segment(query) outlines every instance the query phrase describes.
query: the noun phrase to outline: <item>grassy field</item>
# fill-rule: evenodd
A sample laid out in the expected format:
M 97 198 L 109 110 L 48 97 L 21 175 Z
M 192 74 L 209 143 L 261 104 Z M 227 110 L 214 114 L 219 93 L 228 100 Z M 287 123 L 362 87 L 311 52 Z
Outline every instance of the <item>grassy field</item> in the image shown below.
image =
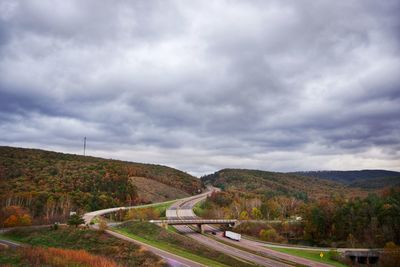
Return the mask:
M 151 207 L 159 210 L 160 211 L 164 210 L 164 211 L 171 205 L 178 200 L 171 200 L 169 201 L 149 204 L 137 206 L 132 208 L 147 208 Z
M 160 217 L 165 217 L 166 215 L 166 211 L 170 205 L 171 206 L 174 202 L 175 204 L 176 200 L 172 200 L 174 201 L 170 201 L 157 204 L 152 205 L 151 207 L 155 209 L 160 215 Z
M 301 257 L 323 263 L 329 264 L 333 266 L 342 267 L 346 267 L 347 265 L 341 263 L 330 258 L 330 254 L 333 252 L 323 252 L 324 255 L 321 259 L 320 255 L 321 251 L 313 250 L 306 250 L 287 248 L 286 248 L 267 247 L 274 250 L 292 255 Z
M 11 231 L 3 234 L 8 239 L 32 245 L 35 247 L 49 247 L 78 250 L 84 250 L 94 255 L 105 256 L 120 264 L 128 266 L 152 266 L 166 266 L 166 264 L 161 261 L 161 258 L 137 245 L 117 239 L 99 231 L 67 227 L 61 227 L 57 230 L 53 230 L 49 228 L 33 229 L 20 229 Z M 14 256 L 10 254 L 11 259 Z
M 10 249 L 6 250 L 0 249 L 0 266 L 23 266 L 21 262 L 22 261 L 21 256 L 18 252 L 18 251 Z
M 178 234 L 171 230 L 167 230 L 150 223 L 130 222 L 113 229 L 117 232 L 123 234 L 132 238 L 153 246 L 206 265 L 209 266 L 254 266 L 229 256 L 213 250 L 203 245 L 188 237 Z
M 197 216 L 202 217 L 202 216 L 204 212 L 204 201 L 199 201 L 201 202 L 197 202 L 193 208 L 193 211 Z

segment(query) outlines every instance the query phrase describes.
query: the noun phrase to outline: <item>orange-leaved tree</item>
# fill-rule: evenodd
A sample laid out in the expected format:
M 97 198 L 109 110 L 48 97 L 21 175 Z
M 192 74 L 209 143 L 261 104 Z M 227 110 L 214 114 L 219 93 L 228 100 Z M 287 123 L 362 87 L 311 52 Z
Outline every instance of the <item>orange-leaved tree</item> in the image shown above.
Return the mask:
M 1 211 L 1 216 L 0 216 L 2 224 L 5 227 L 26 226 L 32 224 L 32 219 L 28 211 L 28 210 L 25 209 L 19 206 L 10 206 L 3 208 Z

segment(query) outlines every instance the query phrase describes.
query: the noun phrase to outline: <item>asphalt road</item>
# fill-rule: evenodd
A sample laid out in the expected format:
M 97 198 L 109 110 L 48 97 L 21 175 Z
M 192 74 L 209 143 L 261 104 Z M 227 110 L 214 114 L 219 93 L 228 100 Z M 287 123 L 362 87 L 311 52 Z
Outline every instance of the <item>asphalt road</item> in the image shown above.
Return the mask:
M 195 232 L 189 226 L 176 226 L 178 230 L 188 234 L 193 238 L 215 249 L 227 254 L 245 259 L 264 266 L 290 266 L 290 265 L 259 256 L 218 242 L 213 239 Z M 251 250 L 267 257 L 277 258 L 289 261 L 298 264 L 316 267 L 329 267 L 330 265 L 317 262 L 299 257 L 294 256 L 267 248 L 264 243 L 242 238 L 240 242 L 231 240 L 222 236 L 222 231 L 213 237 L 223 240 L 226 244 L 227 242 L 237 247 L 241 247 L 247 250 Z M 199 196 L 190 200 L 176 202 L 171 208 L 169 213 L 167 213 L 171 219 L 182 218 L 188 219 L 197 217 L 193 212 L 193 208 L 196 203 L 203 200 L 206 196 Z M 214 231 L 215 229 L 210 226 L 205 226 L 205 231 Z
M 188 226 L 181 226 L 175 226 L 176 229 L 181 232 L 186 234 L 192 238 L 205 245 L 211 248 L 221 252 L 228 255 L 238 258 L 263 266 L 280 267 L 292 266 L 287 264 L 264 257 L 230 246 L 217 241 L 212 238 L 208 237 L 197 232 L 193 230 Z M 206 198 L 207 194 L 203 194 L 202 196 L 193 197 L 192 199 L 188 200 L 179 201 L 175 203 L 167 210 L 167 215 L 168 219 L 177 219 L 196 218 L 192 210 L 193 206 L 198 202 Z
M 22 247 L 23 246 L 22 244 L 7 240 L 1 239 L 0 240 L 0 244 L 6 245 L 7 247 L 12 248 L 14 249 L 18 247 Z
M 139 241 L 109 230 L 105 231 L 111 235 L 120 239 L 140 245 L 144 247 L 150 251 L 164 259 L 170 265 L 174 267 L 201 267 L 206 266 L 182 257 L 168 252 Z M 86 224 L 87 224 L 92 228 L 97 229 L 97 225 L 90 225 L 90 222 L 94 217 L 114 212 L 123 209 L 139 208 L 148 206 L 152 206 L 153 204 L 148 205 L 137 206 L 127 207 L 120 207 L 100 210 L 84 214 L 83 218 L 84 218 Z M 190 200 L 194 196 L 183 199 L 186 200 Z M 207 192 L 202 194 L 197 196 L 207 195 Z

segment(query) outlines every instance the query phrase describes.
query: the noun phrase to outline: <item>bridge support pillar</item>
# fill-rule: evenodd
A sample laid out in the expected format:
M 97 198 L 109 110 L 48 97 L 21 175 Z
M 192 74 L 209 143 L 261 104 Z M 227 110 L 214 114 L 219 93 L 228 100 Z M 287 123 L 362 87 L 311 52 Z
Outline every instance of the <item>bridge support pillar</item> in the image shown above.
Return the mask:
M 201 224 L 196 225 L 198 226 L 199 230 L 199 231 L 202 235 L 204 232 L 204 226 L 205 225 Z

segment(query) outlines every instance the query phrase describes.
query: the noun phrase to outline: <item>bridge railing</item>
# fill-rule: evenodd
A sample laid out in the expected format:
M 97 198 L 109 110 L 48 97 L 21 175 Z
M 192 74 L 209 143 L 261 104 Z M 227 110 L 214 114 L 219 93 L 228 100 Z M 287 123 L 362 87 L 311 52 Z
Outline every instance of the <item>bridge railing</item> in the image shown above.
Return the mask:
M 170 224 L 170 225 L 175 224 L 230 224 L 235 223 L 238 221 L 234 219 L 180 219 L 182 220 L 177 219 L 173 219 L 167 220 L 169 219 L 165 220 L 150 220 L 151 223 Z

